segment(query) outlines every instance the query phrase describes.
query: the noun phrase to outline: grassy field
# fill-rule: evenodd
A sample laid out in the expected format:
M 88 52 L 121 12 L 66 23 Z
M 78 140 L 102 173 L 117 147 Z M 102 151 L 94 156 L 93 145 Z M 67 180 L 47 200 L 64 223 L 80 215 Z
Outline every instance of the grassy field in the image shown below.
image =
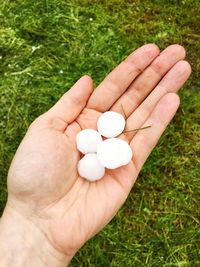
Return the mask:
M 193 74 L 180 94 L 182 103 L 177 115 L 143 168 L 137 182 L 126 203 L 109 225 L 100 233 L 83 247 L 73 260 L 70 266 L 101 267 L 111 266 L 122 267 L 140 267 L 144 266 L 161 267 L 200 267 L 200 261 L 200 89 L 200 5 L 198 0 L 157 0 L 153 1 L 149 0 L 140 1 L 104 0 L 68 0 L 40 0 L 36 1 L 26 0 L 0 0 L 0 214 L 3 210 L 6 199 L 6 177 L 10 162 L 28 126 L 33 119 L 46 110 L 83 74 L 88 74 L 92 76 L 96 85 L 117 64 L 130 52 L 144 43 L 154 42 L 162 48 L 173 43 L 183 44 L 187 51 L 187 59 L 192 64 Z

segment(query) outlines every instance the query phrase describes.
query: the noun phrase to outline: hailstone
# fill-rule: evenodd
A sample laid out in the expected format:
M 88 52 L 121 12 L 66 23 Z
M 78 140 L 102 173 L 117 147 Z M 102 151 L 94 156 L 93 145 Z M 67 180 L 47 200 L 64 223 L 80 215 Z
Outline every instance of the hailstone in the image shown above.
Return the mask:
M 102 138 L 100 134 L 96 131 L 92 129 L 87 129 L 80 131 L 76 136 L 76 140 L 77 148 L 80 152 L 84 154 L 96 152 L 97 150 L 98 145 L 102 142 Z
M 106 168 L 110 169 L 114 169 L 124 165 L 126 165 L 131 161 L 132 157 L 132 150 L 128 144 L 128 143 L 121 139 L 117 138 L 109 138 L 111 139 L 107 139 L 99 144 L 97 151 L 97 157 L 101 164 Z
M 86 179 L 90 181 L 95 181 L 100 179 L 104 176 L 105 172 L 105 169 L 99 161 L 97 157 L 96 153 L 88 153 L 79 161 L 78 166 L 78 171 L 79 175 Z
M 115 137 L 122 133 L 125 127 L 125 120 L 123 116 L 119 113 L 113 112 L 114 111 L 109 111 L 104 113 L 98 118 L 97 124 L 98 132 L 103 136 L 109 138 Z

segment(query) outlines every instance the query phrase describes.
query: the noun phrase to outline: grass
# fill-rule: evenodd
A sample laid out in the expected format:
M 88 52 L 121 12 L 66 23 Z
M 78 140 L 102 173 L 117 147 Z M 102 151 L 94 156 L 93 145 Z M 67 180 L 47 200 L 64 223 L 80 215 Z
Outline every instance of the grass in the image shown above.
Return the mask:
M 117 64 L 132 50 L 145 43 L 154 42 L 162 48 L 172 43 L 179 43 L 185 46 L 187 53 L 187 58 L 192 65 L 193 73 L 180 95 L 182 104 L 177 115 L 143 168 L 137 182 L 126 203 L 108 226 L 82 248 L 72 261 L 71 266 L 94 267 L 106 266 L 119 267 L 139 267 L 143 266 L 154 267 L 195 267 L 200 266 L 200 214 L 199 210 L 200 196 L 200 118 L 199 114 L 200 92 L 199 72 L 200 68 L 200 24 L 199 1 L 191 0 L 157 0 L 131 1 L 113 0 L 109 1 L 87 0 L 78 1 L 50 0 L 41 1 L 19 0 L 12 1 L 6 0 L 0 0 L 0 154 L 0 212 L 2 212 L 6 201 L 6 177 L 10 162 L 28 126 L 33 119 L 46 110 L 83 74 L 88 74 L 92 76 L 96 85 Z

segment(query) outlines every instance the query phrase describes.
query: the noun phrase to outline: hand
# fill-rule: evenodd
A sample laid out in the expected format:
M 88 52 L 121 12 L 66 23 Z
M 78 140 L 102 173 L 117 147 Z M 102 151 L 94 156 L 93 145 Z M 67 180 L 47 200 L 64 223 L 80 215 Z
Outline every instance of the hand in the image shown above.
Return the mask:
M 82 77 L 49 111 L 42 115 L 33 122 L 18 149 L 10 168 L 8 178 L 8 202 L 4 213 L 5 223 L 12 215 L 22 218 L 18 221 L 26 221 L 26 225 L 36 229 L 44 236 L 45 242 L 57 252 L 70 259 L 85 242 L 103 228 L 113 217 L 125 201 L 135 181 L 142 166 L 168 124 L 173 117 L 179 105 L 179 98 L 176 93 L 188 78 L 191 72 L 190 65 L 184 60 L 185 54 L 183 47 L 176 45 L 169 46 L 160 54 L 159 49 L 156 45 L 148 44 L 138 49 L 114 69 L 94 91 L 91 78 L 87 76 Z M 151 125 L 151 127 L 142 131 L 124 133 L 120 136 L 128 142 L 133 150 L 133 159 L 128 165 L 114 170 L 107 170 L 104 179 L 94 182 L 90 182 L 80 177 L 77 172 L 77 164 L 80 158 L 80 154 L 76 148 L 75 139 L 76 135 L 81 129 L 90 128 L 96 129 L 96 122 L 101 113 L 110 110 L 123 113 L 122 106 L 127 117 L 126 130 L 138 128 Z

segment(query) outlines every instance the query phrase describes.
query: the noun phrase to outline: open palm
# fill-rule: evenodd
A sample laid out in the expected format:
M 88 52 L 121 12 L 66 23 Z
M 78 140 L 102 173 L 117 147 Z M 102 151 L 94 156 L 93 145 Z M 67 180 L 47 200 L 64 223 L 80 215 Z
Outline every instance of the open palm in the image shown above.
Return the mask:
M 126 199 L 133 185 L 142 166 L 169 122 L 173 117 L 179 105 L 179 99 L 176 93 L 190 75 L 190 65 L 184 60 L 185 54 L 184 49 L 178 45 L 169 46 L 160 54 L 158 47 L 150 43 L 138 49 L 112 71 L 94 91 L 91 78 L 87 76 L 82 77 L 50 110 L 35 120 L 30 127 L 13 160 L 8 177 L 8 205 L 30 219 L 45 234 L 52 245 L 62 253 L 72 254 L 76 251 L 91 237 L 111 220 Z M 82 129 L 89 128 L 96 129 L 96 122 L 101 113 L 110 110 L 126 114 L 126 131 L 150 125 L 148 129 L 125 133 L 119 136 L 129 142 L 133 152 L 133 160 L 127 165 L 114 170 L 106 170 L 106 174 L 100 181 L 90 182 L 77 175 L 77 164 L 81 154 L 76 150 L 75 138 L 77 133 Z

